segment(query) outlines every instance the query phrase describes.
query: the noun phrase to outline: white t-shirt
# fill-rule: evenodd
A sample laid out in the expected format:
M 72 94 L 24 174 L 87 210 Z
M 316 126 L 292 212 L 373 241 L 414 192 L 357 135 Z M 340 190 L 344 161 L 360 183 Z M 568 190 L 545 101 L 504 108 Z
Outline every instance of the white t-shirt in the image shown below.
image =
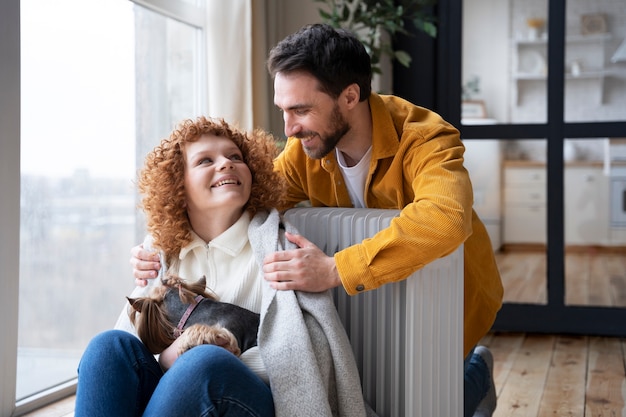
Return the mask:
M 354 167 L 348 167 L 342 153 L 336 148 L 336 157 L 348 189 L 349 195 L 352 203 L 355 208 L 366 208 L 364 199 L 365 191 L 365 184 L 371 159 L 372 148 L 371 146 L 361 160 Z

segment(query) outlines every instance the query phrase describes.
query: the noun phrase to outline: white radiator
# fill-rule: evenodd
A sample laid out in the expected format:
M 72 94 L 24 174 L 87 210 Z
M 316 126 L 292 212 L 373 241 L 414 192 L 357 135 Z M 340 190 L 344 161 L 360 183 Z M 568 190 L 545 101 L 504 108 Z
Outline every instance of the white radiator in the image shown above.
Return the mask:
M 339 314 L 350 338 L 361 376 L 365 398 L 381 417 L 454 417 L 463 415 L 463 251 L 461 245 L 455 252 L 428 265 L 402 281 L 354 296 L 348 296 L 342 288 L 335 291 L 335 299 Z M 399 214 L 398 210 L 334 208 L 297 208 L 287 211 L 285 216 L 304 236 L 330 255 L 343 248 L 372 236 Z

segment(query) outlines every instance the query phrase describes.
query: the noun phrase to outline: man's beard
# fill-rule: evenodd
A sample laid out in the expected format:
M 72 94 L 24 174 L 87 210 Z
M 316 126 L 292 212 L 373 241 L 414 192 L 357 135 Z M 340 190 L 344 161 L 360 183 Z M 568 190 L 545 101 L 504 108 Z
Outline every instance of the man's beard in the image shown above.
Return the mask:
M 310 157 L 314 159 L 320 159 L 324 157 L 334 150 L 337 144 L 349 131 L 351 127 L 345 120 L 342 115 L 337 104 L 335 106 L 331 114 L 330 121 L 330 125 L 331 129 L 330 133 L 323 135 L 311 132 L 302 132 L 295 137 L 302 138 L 311 137 L 317 135 L 320 139 L 320 149 L 314 149 L 308 148 L 303 145 L 304 152 Z

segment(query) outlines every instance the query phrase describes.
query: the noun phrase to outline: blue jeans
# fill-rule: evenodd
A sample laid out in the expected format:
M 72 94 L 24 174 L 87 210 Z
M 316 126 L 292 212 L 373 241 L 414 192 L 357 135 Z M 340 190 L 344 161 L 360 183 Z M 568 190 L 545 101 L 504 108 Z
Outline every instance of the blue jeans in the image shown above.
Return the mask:
M 491 384 L 491 377 L 487 365 L 480 355 L 474 353 L 474 348 L 464 360 L 464 417 L 472 417 L 481 400 L 486 396 Z
M 75 417 L 97 417 L 154 416 L 183 417 L 206 416 L 261 417 L 273 417 L 275 412 L 270 388 L 239 359 L 224 349 L 213 345 L 198 346 L 181 355 L 167 372 L 163 373 L 155 358 L 136 337 L 124 331 L 110 330 L 97 335 L 88 345 L 79 364 L 75 412 Z

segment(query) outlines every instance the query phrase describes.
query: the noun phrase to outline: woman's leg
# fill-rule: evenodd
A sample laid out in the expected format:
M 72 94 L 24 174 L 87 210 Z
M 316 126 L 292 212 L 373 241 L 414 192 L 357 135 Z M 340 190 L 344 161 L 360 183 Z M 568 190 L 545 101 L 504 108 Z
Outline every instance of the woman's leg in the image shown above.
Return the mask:
M 273 399 L 269 387 L 238 358 L 223 348 L 211 345 L 202 345 L 193 348 L 180 356 L 169 370 L 164 374 L 145 411 L 144 417 L 166 416 L 171 417 L 207 416 L 252 417 L 274 417 Z
M 82 357 L 79 365 L 75 412 L 75 417 L 122 417 L 141 416 L 146 405 L 163 374 L 160 367 L 154 357 L 145 347 L 137 337 L 124 331 L 116 330 L 111 330 L 99 334 L 91 340 Z

